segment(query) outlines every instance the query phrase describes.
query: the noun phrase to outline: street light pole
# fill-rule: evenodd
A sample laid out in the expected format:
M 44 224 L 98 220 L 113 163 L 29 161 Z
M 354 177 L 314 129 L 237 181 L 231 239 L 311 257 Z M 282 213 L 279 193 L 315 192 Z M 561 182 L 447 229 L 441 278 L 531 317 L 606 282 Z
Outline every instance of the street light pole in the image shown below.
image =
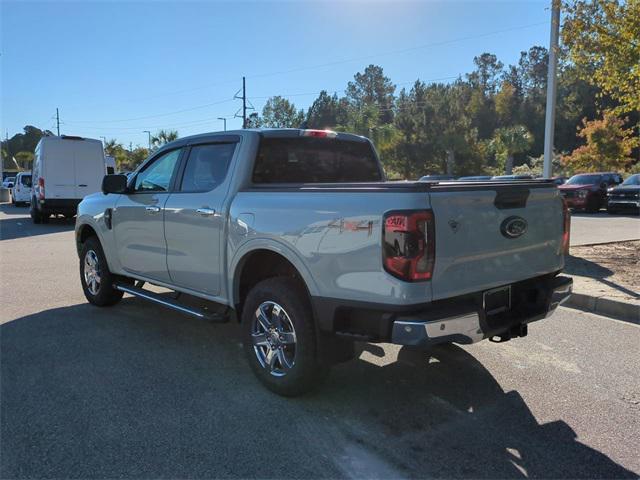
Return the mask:
M 557 80 L 557 70 L 559 43 L 560 9 L 560 0 L 551 0 L 552 4 L 550 36 L 550 42 L 548 67 L 547 93 L 545 119 L 544 154 L 543 173 L 543 177 L 550 178 L 552 174 L 552 162 L 554 147 L 555 114 L 556 106 Z
M 228 120 L 224 117 L 218 117 L 218 120 L 222 120 L 224 123 L 224 131 L 228 130 L 227 129 L 226 124 L 226 120 Z
M 151 132 L 149 131 L 143 131 L 143 133 L 147 133 L 148 135 L 148 149 L 150 152 L 151 148 Z

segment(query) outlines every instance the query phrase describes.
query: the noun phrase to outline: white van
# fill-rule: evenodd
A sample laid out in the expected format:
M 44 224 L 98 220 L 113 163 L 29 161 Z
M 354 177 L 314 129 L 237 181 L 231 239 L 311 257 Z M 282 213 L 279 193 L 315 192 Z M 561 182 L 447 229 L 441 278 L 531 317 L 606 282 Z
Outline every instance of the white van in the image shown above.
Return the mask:
M 115 157 L 109 155 L 105 155 L 105 158 L 106 174 L 115 174 L 116 172 L 116 162 Z
M 16 207 L 20 204 L 29 204 L 31 199 L 32 187 L 32 176 L 30 172 L 21 172 L 16 175 L 15 183 L 11 191 L 12 197 L 12 202 Z
M 105 174 L 105 162 L 102 144 L 100 140 L 64 135 L 62 136 L 46 136 L 40 140 L 35 150 L 35 157 L 32 169 L 32 178 L 33 190 L 31 198 L 31 216 L 34 223 L 48 222 L 50 214 L 62 214 L 66 217 L 71 218 L 76 214 L 77 206 L 84 196 L 100 191 L 102 180 Z

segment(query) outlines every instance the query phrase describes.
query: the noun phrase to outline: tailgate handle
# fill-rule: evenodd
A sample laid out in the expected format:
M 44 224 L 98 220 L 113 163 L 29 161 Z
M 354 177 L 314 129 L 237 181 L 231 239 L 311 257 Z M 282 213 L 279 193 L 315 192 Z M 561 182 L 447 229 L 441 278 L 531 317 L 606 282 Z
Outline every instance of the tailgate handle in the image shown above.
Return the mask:
M 514 187 L 510 188 L 496 191 L 496 196 L 494 200 L 494 204 L 496 208 L 500 209 L 525 208 L 530 191 L 528 188 Z

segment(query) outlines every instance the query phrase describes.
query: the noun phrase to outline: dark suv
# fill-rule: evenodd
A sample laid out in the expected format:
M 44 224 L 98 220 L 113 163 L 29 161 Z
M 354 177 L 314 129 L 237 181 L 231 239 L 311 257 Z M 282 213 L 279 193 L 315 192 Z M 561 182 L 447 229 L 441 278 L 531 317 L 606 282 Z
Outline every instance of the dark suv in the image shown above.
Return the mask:
M 597 173 L 580 174 L 572 176 L 566 183 L 558 187 L 566 202 L 569 208 L 584 210 L 588 212 L 596 212 L 607 205 L 607 190 L 622 183 L 622 178 L 620 174 L 611 172 Z
M 630 211 L 634 211 L 640 215 L 640 174 L 634 174 L 626 179 L 622 184 L 614 188 L 609 189 L 608 194 L 607 212 L 612 214 L 623 210 Z

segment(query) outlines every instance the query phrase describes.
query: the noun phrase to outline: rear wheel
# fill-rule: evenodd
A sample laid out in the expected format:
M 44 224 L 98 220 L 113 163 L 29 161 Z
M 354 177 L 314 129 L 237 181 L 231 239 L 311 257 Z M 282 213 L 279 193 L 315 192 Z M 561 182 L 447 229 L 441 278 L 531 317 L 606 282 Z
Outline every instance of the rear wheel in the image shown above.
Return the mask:
M 30 205 L 30 215 L 32 220 L 34 224 L 39 224 L 42 222 L 42 218 L 40 212 L 37 210 L 36 203 L 35 199 L 32 199 Z
M 108 306 L 116 304 L 123 297 L 123 292 L 116 290 L 113 286 L 116 277 L 109 271 L 106 259 L 100 243 L 97 237 L 93 236 L 84 241 L 80 256 L 80 275 L 82 287 L 86 298 L 91 303 L 98 306 Z
M 327 375 L 330 368 L 319 361 L 313 317 L 307 293 L 293 278 L 276 277 L 261 281 L 251 289 L 244 304 L 242 316 L 243 328 L 243 340 L 245 355 L 255 375 L 270 390 L 282 396 L 297 396 L 316 388 Z

